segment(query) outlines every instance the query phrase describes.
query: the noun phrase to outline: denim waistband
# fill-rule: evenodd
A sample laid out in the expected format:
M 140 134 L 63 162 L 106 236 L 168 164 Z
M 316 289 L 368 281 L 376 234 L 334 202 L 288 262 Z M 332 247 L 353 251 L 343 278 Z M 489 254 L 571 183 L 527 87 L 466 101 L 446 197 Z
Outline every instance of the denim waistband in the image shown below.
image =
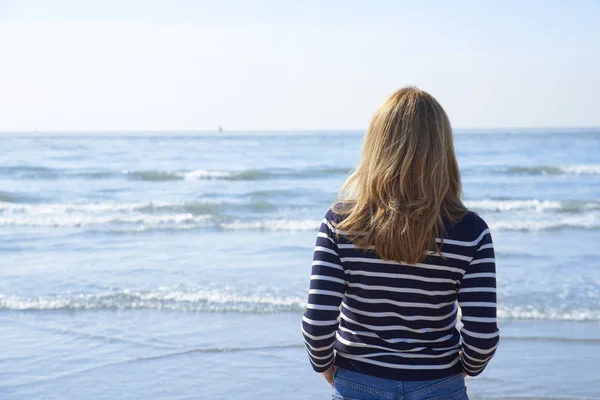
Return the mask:
M 341 368 L 337 368 L 334 377 L 338 387 L 344 387 L 362 392 L 367 393 L 382 399 L 399 400 L 419 400 L 423 398 L 427 395 L 443 396 L 447 394 L 454 394 L 459 395 L 461 390 L 465 388 L 464 379 L 463 374 L 456 374 L 440 379 L 424 381 L 396 381 L 363 374 L 353 371 Z M 447 397 L 450 399 L 455 397 Z

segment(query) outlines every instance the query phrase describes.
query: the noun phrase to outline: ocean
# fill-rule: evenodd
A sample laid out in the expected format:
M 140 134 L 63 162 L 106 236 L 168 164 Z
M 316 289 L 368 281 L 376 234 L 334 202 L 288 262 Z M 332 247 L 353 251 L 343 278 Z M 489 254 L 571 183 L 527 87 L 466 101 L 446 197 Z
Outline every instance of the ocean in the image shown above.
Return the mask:
M 227 132 L 219 133 L 130 133 L 103 135 L 7 134 L 0 137 L 0 338 L 0 399 L 329 399 L 329 385 L 309 366 L 300 332 L 301 315 L 306 299 L 313 247 L 319 223 L 348 174 L 359 160 L 362 132 Z M 471 399 L 600 399 L 600 130 L 563 130 L 457 131 L 455 138 L 467 206 L 481 215 L 490 225 L 497 252 L 499 316 L 502 339 L 496 356 L 481 377 L 466 380 Z

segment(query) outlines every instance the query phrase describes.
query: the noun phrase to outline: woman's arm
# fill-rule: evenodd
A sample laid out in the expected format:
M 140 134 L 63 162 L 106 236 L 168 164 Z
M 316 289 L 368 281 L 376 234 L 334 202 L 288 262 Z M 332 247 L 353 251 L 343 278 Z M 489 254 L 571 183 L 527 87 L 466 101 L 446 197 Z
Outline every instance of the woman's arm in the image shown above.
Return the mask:
M 335 336 L 338 326 L 339 308 L 345 292 L 345 274 L 339 256 L 339 251 L 336 243 L 334 230 L 328 218 L 329 211 L 322 223 L 317 237 L 312 268 L 308 300 L 302 323 L 302 333 L 311 364 L 315 371 L 323 373 L 326 379 L 331 382 L 333 369 Z
M 495 257 L 492 239 L 488 229 L 486 229 L 476 251 L 474 257 L 461 281 L 458 293 L 458 300 L 462 313 L 461 321 L 464 325 L 461 330 L 462 342 L 462 353 L 461 360 L 466 375 L 475 376 L 481 373 L 492 358 L 499 343 L 499 330 L 497 324 L 496 279 Z

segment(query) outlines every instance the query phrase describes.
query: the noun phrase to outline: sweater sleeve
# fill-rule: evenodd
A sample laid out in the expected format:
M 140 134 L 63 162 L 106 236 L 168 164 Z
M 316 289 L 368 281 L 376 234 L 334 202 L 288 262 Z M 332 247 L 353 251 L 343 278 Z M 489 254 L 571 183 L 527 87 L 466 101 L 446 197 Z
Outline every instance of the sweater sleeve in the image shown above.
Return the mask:
M 464 324 L 461 330 L 462 344 L 462 364 L 466 373 L 471 376 L 477 376 L 482 372 L 493 356 L 499 343 L 499 330 L 497 324 L 496 277 L 495 258 L 492 239 L 488 228 L 482 232 L 474 257 L 461 281 L 458 293 L 458 302 L 462 312 L 461 322 Z
M 332 364 L 334 359 L 334 348 L 335 336 L 338 326 L 340 310 L 339 308 L 345 292 L 345 274 L 340 260 L 338 247 L 335 240 L 334 229 L 326 216 L 320 227 L 315 246 L 307 305 L 302 320 L 302 331 L 309 358 L 313 369 L 318 372 L 326 371 Z

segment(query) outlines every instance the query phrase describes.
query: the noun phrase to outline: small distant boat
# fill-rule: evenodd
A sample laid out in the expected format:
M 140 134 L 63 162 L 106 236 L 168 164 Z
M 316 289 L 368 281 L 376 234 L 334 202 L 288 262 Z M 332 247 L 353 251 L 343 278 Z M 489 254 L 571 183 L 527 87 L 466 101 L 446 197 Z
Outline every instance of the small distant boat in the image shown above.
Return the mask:
M 223 130 L 222 126 L 218 126 L 218 132 L 221 133 L 223 132 Z

